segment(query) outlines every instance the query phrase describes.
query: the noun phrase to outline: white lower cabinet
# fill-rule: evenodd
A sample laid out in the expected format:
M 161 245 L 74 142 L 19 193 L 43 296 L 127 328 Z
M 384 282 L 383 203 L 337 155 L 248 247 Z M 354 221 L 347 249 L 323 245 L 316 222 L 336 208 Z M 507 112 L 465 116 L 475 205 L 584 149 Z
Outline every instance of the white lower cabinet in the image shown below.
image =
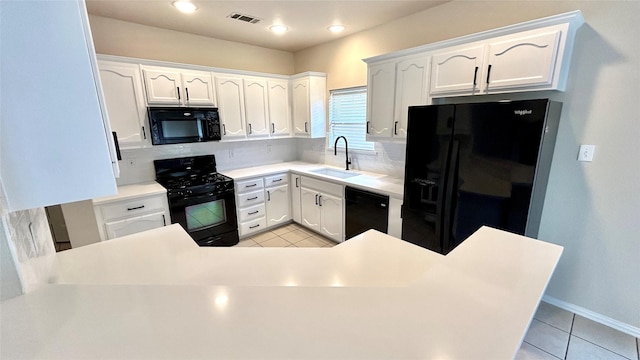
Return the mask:
M 337 184 L 302 176 L 301 181 L 300 199 L 301 205 L 301 224 L 306 227 L 319 233 L 337 242 L 344 242 L 344 209 L 343 198 L 344 190 L 343 186 Z
M 94 203 L 94 210 L 101 240 L 103 241 L 152 229 L 164 226 L 171 224 L 170 216 L 166 193 L 162 193 L 148 196 L 133 196 L 98 204 Z
M 236 182 L 236 200 L 239 225 L 239 236 L 242 238 L 252 234 L 287 222 L 291 220 L 290 201 L 288 173 L 269 176 L 253 178 Z
M 301 223 L 301 183 L 300 185 L 301 176 L 297 174 L 291 174 L 290 176 L 291 182 L 290 180 L 291 186 L 291 212 L 293 221 L 297 223 Z
M 124 236 L 144 231 L 154 229 L 159 227 L 166 226 L 166 216 L 164 212 L 155 213 L 121 220 L 112 222 L 108 222 L 104 224 L 106 234 L 108 239 Z

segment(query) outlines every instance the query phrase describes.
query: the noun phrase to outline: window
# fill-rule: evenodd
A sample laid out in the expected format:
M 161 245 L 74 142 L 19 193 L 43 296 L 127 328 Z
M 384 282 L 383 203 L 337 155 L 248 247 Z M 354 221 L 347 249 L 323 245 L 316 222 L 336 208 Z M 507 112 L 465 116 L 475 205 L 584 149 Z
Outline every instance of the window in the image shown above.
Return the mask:
M 341 136 L 345 136 L 348 141 L 349 149 L 369 150 L 370 151 L 374 150 L 374 143 L 366 141 L 366 87 L 359 87 L 355 88 L 330 90 L 329 108 L 329 142 L 328 147 L 332 148 L 337 137 Z M 338 143 L 338 147 L 344 147 L 344 142 Z

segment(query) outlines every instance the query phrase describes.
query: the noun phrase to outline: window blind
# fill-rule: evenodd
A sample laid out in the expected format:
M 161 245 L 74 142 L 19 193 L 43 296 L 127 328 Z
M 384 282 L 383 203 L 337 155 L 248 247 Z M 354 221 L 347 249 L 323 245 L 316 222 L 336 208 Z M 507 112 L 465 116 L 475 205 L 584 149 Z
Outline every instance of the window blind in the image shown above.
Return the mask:
M 336 138 L 343 135 L 347 138 L 350 149 L 370 150 L 374 150 L 374 143 L 366 141 L 366 87 L 358 87 L 354 88 L 333 90 L 330 91 L 329 108 L 329 147 L 333 147 Z M 341 141 L 337 146 L 343 148 L 344 142 Z

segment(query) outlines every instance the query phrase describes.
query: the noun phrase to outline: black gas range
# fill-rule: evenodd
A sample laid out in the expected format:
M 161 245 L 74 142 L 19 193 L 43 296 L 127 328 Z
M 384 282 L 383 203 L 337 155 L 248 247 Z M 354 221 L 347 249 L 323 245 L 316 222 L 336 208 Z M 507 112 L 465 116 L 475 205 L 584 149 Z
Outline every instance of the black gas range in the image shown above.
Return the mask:
M 166 188 L 171 215 L 172 223 L 179 223 L 200 246 L 231 246 L 237 244 L 239 240 L 237 219 L 235 206 L 234 183 L 232 179 L 217 172 L 214 154 L 170 159 L 155 160 L 156 181 Z

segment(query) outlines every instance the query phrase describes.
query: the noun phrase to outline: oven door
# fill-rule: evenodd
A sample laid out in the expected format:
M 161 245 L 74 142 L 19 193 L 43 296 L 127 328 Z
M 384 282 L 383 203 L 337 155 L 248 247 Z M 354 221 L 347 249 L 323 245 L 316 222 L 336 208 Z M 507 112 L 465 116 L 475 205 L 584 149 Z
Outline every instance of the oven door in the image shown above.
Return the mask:
M 231 246 L 238 243 L 237 219 L 235 205 L 235 197 L 233 191 L 220 194 L 211 194 L 191 195 L 179 198 L 170 198 L 169 200 L 172 222 L 180 224 L 200 246 Z

